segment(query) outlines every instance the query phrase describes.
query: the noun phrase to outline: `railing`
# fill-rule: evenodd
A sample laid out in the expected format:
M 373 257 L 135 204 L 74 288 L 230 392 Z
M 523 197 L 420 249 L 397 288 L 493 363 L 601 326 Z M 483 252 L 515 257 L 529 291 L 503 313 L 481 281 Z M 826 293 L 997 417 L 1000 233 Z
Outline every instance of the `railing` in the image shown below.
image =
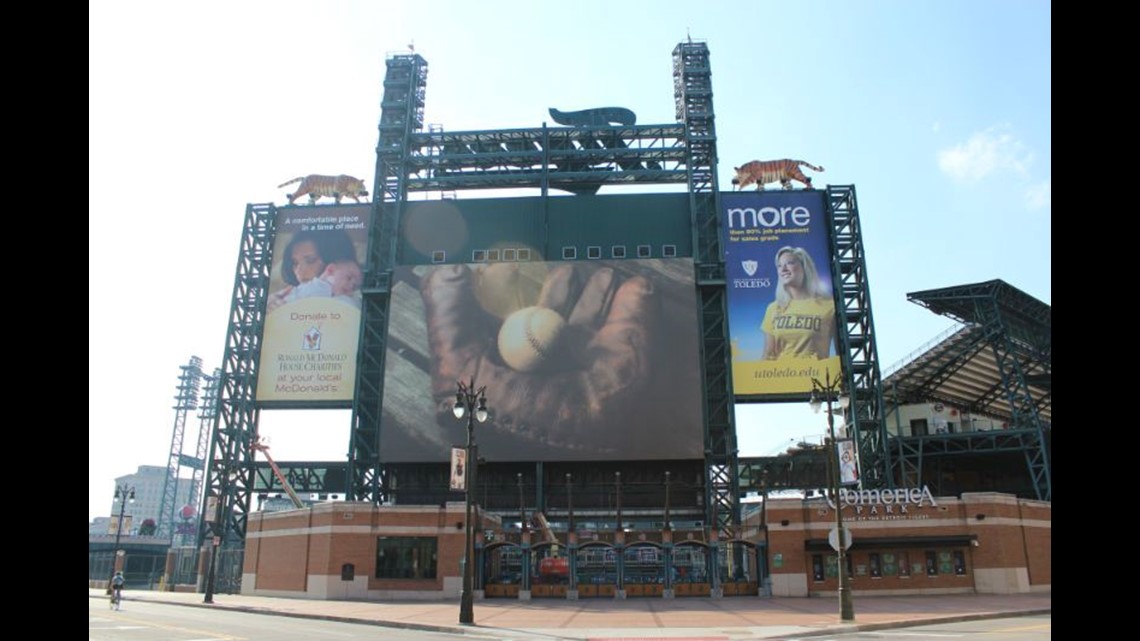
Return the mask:
M 882 378 L 886 379 L 901 369 L 915 360 L 921 355 L 929 351 L 955 334 L 972 326 L 968 324 L 956 323 L 917 349 L 908 354 L 887 368 L 883 371 Z

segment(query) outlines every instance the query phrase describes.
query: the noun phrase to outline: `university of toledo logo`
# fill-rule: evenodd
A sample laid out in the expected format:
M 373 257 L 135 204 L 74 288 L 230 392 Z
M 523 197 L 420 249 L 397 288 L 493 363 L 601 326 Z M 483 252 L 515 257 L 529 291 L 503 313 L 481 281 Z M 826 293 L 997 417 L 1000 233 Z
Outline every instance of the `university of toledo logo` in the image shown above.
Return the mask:
M 758 262 L 754 260 L 745 260 L 741 262 L 742 267 L 749 278 L 750 277 L 754 276 L 757 270 L 758 266 Z

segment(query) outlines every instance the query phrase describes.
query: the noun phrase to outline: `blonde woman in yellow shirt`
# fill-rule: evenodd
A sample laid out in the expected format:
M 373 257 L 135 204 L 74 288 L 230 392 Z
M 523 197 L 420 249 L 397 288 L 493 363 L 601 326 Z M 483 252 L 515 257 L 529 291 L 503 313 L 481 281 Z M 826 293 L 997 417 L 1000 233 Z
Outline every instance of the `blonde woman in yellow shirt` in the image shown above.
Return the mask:
M 803 248 L 786 246 L 780 249 L 775 258 L 778 280 L 775 299 L 768 307 L 761 325 L 765 338 L 763 359 L 774 360 L 786 357 L 824 359 L 829 357 L 835 334 L 835 308 L 832 294 L 821 280 L 811 257 Z

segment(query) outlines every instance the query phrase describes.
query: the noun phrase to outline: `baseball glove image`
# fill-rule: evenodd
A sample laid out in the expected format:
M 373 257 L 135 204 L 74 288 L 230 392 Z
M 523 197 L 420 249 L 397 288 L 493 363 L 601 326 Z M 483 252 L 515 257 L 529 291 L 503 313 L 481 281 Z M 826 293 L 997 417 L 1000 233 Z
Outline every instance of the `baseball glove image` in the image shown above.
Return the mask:
M 449 445 L 464 442 L 466 425 L 452 414 L 457 381 L 474 379 L 477 388 L 485 386 L 491 420 L 476 427 L 480 454 L 490 460 L 569 460 L 700 457 L 702 446 L 697 328 L 691 262 L 682 261 L 686 267 L 653 260 L 580 263 L 528 263 L 419 267 L 418 288 L 425 332 L 421 339 L 409 337 L 408 343 L 423 342 L 427 389 L 400 395 L 417 406 L 430 401 L 430 416 L 389 414 L 389 387 L 404 387 L 423 376 L 402 377 L 393 364 L 386 379 L 385 411 L 394 424 L 381 428 L 383 460 L 444 460 Z M 413 286 L 417 279 L 398 275 L 399 279 Z M 401 301 L 413 306 L 415 301 L 404 295 Z

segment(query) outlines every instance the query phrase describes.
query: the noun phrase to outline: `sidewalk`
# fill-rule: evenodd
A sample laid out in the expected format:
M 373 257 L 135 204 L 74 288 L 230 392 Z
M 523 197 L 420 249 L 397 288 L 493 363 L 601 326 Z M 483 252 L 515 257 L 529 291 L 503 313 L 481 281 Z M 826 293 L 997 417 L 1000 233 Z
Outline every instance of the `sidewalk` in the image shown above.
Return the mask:
M 911 626 L 932 623 L 1051 613 L 1051 593 L 1000 595 L 862 596 L 854 597 L 855 623 L 840 624 L 836 598 L 685 597 L 668 600 L 657 598 L 563 600 L 559 599 L 487 599 L 474 602 L 475 626 L 458 625 L 459 600 L 436 600 L 391 602 L 327 601 L 274 597 L 216 594 L 213 604 L 203 604 L 203 594 L 129 590 L 124 593 L 124 610 L 139 601 L 209 608 L 221 608 L 254 613 L 321 619 L 481 636 L 490 639 L 538 637 L 548 640 L 621 640 L 731 641 L 741 639 L 783 639 Z M 103 589 L 89 589 L 91 599 L 107 599 Z

